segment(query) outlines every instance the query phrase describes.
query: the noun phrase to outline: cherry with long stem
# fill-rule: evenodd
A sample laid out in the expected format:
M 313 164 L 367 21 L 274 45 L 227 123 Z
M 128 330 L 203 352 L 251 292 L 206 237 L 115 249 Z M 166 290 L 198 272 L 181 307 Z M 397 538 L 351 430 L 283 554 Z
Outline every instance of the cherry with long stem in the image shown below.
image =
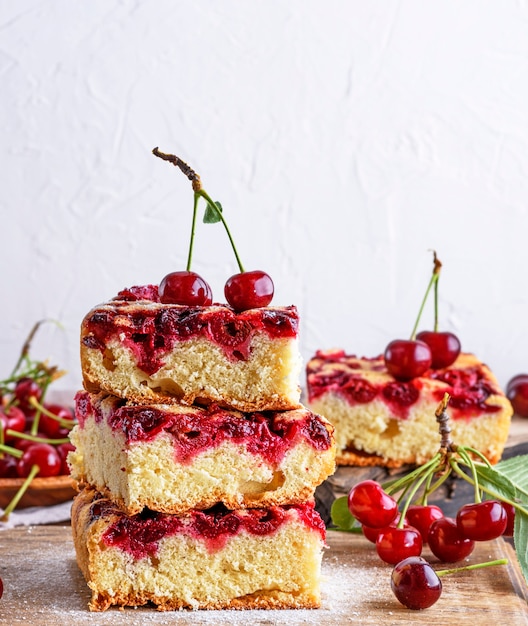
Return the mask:
M 229 228 L 223 215 L 220 203 L 213 200 L 205 190 L 202 185 L 200 177 L 188 164 L 175 155 L 163 153 L 157 147 L 152 150 L 154 155 L 173 164 L 182 171 L 191 182 L 194 194 L 193 213 L 189 249 L 187 261 L 187 274 L 191 273 L 191 267 L 195 235 L 198 204 L 200 198 L 205 199 L 207 206 L 204 221 L 211 223 L 220 221 L 224 227 L 237 262 L 239 273 L 232 276 L 226 283 L 224 291 L 227 300 L 235 310 L 239 311 L 251 308 L 267 306 L 271 302 L 274 292 L 273 282 L 267 273 L 257 270 L 249 272 L 245 271 Z M 167 301 L 188 300 L 185 296 L 185 288 L 180 288 L 180 282 L 188 277 L 182 277 L 179 273 L 173 273 L 169 278 L 165 276 L 160 298 Z M 165 282 L 175 284 L 179 288 L 165 298 Z M 207 291 L 206 286 L 202 290 Z

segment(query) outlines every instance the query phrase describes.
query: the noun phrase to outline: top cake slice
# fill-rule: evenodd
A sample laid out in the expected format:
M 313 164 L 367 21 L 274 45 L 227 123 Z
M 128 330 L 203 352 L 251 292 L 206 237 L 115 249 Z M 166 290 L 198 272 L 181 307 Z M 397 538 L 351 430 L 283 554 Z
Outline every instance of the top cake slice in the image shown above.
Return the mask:
M 490 369 L 472 354 L 461 353 L 454 364 L 445 369 L 429 370 L 422 376 L 406 382 L 397 381 L 388 373 L 382 356 L 374 358 L 359 358 L 340 350 L 318 351 L 307 365 L 307 384 L 308 404 L 313 411 L 327 418 L 334 425 L 338 465 L 399 467 L 408 464 L 420 464 L 428 460 L 439 450 L 440 438 L 435 413 L 446 392 L 450 395 L 448 410 L 452 439 L 456 444 L 471 446 L 486 456 L 492 464 L 500 460 L 507 438 L 513 410 Z
M 298 344 L 298 314 L 295 307 L 263 307 L 237 313 L 225 305 L 191 306 L 159 303 L 155 286 L 133 287 L 120 293 L 116 299 L 95 307 L 85 317 L 81 326 L 81 363 L 84 386 L 90 392 L 102 391 L 139 403 L 217 404 L 242 411 L 287 410 L 299 407 L 301 360 Z

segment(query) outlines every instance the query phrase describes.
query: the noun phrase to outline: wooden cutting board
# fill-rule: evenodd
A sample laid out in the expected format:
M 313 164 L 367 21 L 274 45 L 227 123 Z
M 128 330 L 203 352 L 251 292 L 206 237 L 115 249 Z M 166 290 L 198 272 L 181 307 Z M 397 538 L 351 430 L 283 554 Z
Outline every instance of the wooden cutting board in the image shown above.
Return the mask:
M 351 624 L 405 624 L 495 626 L 506 624 L 510 626 L 528 624 L 527 589 L 519 570 L 513 548 L 502 539 L 478 545 L 468 561 L 477 562 L 499 558 L 509 558 L 509 564 L 454 575 L 443 579 L 444 590 L 441 598 L 434 606 L 424 611 L 411 611 L 399 604 L 390 591 L 390 566 L 382 564 L 375 553 L 374 547 L 361 536 L 330 531 L 323 562 L 323 604 L 320 610 L 175 612 L 165 613 L 145 608 L 108 611 L 104 613 L 90 613 L 87 609 L 90 592 L 77 567 L 69 526 L 35 526 L 0 531 L 0 575 L 4 583 L 4 594 L 0 602 L 0 624 L 17 624 L 47 626 L 76 626 L 80 624 L 141 626 L 155 624 L 230 625 L 288 625 L 315 624 L 319 626 Z

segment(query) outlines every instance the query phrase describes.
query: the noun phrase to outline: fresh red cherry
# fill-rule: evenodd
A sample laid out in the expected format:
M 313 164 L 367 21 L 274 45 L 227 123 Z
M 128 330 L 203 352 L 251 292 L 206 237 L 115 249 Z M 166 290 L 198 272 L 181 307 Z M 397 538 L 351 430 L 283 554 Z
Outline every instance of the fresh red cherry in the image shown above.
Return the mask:
M 515 517 L 515 507 L 509 503 L 503 502 L 502 505 L 505 510 L 507 514 L 507 519 L 508 519 L 506 528 L 502 536 L 510 537 L 514 537 Z
M 461 507 L 458 512 L 456 518 L 456 523 L 458 528 L 462 535 L 474 541 L 486 541 L 494 539 L 502 535 L 506 529 L 508 520 L 507 512 L 499 501 L 493 500 L 487 500 L 479 503 L 467 504 Z
M 398 506 L 396 501 L 382 489 L 381 485 L 375 481 L 371 480 L 365 480 L 353 486 L 348 495 L 348 507 L 350 512 L 360 523 L 372 528 L 383 528 L 392 523 L 398 513 Z
M 8 443 L 14 440 L 14 438 L 7 435 L 5 431 L 9 429 L 10 430 L 22 433 L 25 429 L 26 425 L 26 417 L 22 410 L 16 406 L 12 405 L 12 406 L 0 409 L 0 426 L 4 431 L 4 441 Z
M 162 279 L 158 289 L 160 301 L 166 304 L 177 304 L 189 306 L 208 306 L 212 304 L 212 291 L 208 283 L 200 276 L 194 272 L 188 271 L 179 271 L 170 273 Z
M 0 600 L 3 594 L 3 582 L 1 578 L 0 579 Z
M 43 413 L 39 416 L 39 429 L 50 438 L 58 438 L 67 435 L 68 430 L 63 427 L 60 422 Z M 73 416 L 70 410 L 61 405 L 53 404 L 45 404 L 45 409 L 62 420 L 69 421 L 73 421 Z
M 25 377 L 18 380 L 15 386 L 14 395 L 21 410 L 27 415 L 31 415 L 35 412 L 35 408 L 30 404 L 30 400 L 33 396 L 38 401 L 40 401 L 42 394 L 42 388 L 31 378 Z
M 422 331 L 416 335 L 417 339 L 427 344 L 431 350 L 432 358 L 431 369 L 442 369 L 448 367 L 454 363 L 459 355 L 461 350 L 461 345 L 459 339 L 453 333 L 449 332 Z
M 22 457 L 18 460 L 17 467 L 17 472 L 20 478 L 27 477 L 30 473 L 33 465 L 37 465 L 39 469 L 37 476 L 42 477 L 56 476 L 60 473 L 61 465 L 61 460 L 59 454 L 54 446 L 43 443 L 36 443 L 27 448 L 24 452 Z
M 376 541 L 376 550 L 380 558 L 387 563 L 391 564 L 395 564 L 404 559 L 413 556 L 420 556 L 423 546 L 423 542 L 419 531 L 411 526 L 405 526 L 401 528 L 394 526 L 390 526 L 381 530 Z
M 427 543 L 428 534 L 431 524 L 437 519 L 444 517 L 443 511 L 437 505 L 412 505 L 407 508 L 406 516 L 408 523 L 419 531 L 422 537 L 423 542 Z
M 372 528 L 362 524 L 362 530 L 363 534 L 368 541 L 375 544 L 380 532 L 388 527 L 380 528 Z M 393 521 L 388 526 L 397 526 L 400 519 L 400 514 L 398 513 Z
M 528 418 L 528 374 L 519 374 L 511 379 L 508 383 L 506 389 L 506 394 L 511 403 L 516 414 L 521 417 Z
M 421 341 L 413 340 L 394 340 L 388 344 L 384 354 L 385 364 L 389 373 L 396 379 L 402 381 L 406 381 L 420 376 L 426 372 L 431 366 L 432 360 L 431 350 L 427 344 Z
M 0 478 L 18 478 L 17 469 L 17 459 L 13 456 L 9 454 L 3 454 L 0 458 Z
M 444 517 L 434 521 L 431 525 L 428 536 L 428 542 L 431 552 L 441 561 L 448 563 L 462 560 L 471 554 L 474 548 L 474 541 L 462 535 L 454 519 L 448 517 Z
M 274 285 L 272 279 L 267 273 L 259 270 L 243 272 L 234 275 L 229 278 L 225 285 L 224 291 L 226 299 L 235 311 L 242 311 L 254 308 L 265 307 L 271 302 L 274 294 Z
M 406 607 L 413 610 L 419 610 L 428 608 L 434 604 L 440 597 L 442 592 L 442 584 L 439 577 L 433 568 L 426 560 L 418 556 L 407 558 L 396 564 L 391 575 L 391 589 L 398 600 Z
M 67 459 L 69 452 L 74 451 L 76 447 L 70 442 L 57 445 L 57 451 L 61 459 L 61 464 L 60 475 L 70 475 L 70 468 L 68 464 Z

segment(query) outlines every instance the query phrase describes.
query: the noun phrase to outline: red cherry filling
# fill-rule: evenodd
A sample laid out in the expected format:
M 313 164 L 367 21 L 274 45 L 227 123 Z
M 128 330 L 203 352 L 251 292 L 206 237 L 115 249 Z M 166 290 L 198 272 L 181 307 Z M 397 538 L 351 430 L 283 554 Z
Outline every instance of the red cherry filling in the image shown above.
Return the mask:
M 410 340 L 394 340 L 388 344 L 383 357 L 388 371 L 395 379 L 402 381 L 406 381 L 421 376 L 431 367 L 432 359 L 431 351 L 428 345 L 422 341 Z
M 194 272 L 186 271 L 177 271 L 166 275 L 162 280 L 159 286 L 159 298 L 162 303 L 169 304 L 177 304 L 191 306 L 208 306 L 212 304 L 212 291 L 208 283 L 200 276 Z
M 315 530 L 324 538 L 325 534 L 325 527 L 320 517 L 310 504 L 294 505 L 286 507 L 272 507 L 268 509 L 248 509 L 244 511 L 229 511 L 220 506 L 204 511 L 191 511 L 189 515 L 183 517 L 150 511 L 146 509 L 140 514 L 133 516 L 124 516 L 104 499 L 91 504 L 91 518 L 95 519 L 108 514 L 116 516 L 116 520 L 107 528 L 102 538 L 103 543 L 127 552 L 135 559 L 156 555 L 161 539 L 179 533 L 202 540 L 211 552 L 221 549 L 230 538 L 242 532 L 259 536 L 272 534 L 289 519 L 297 517 L 306 527 Z
M 224 293 L 228 303 L 232 306 L 235 311 L 242 311 L 254 308 L 265 307 L 271 302 L 274 294 L 274 285 L 270 276 L 266 273 L 259 270 L 239 273 L 231 276 L 225 284 Z
M 459 340 L 453 333 L 449 332 L 422 331 L 416 335 L 417 340 L 421 341 L 427 344 L 431 350 L 432 360 L 431 365 L 432 369 L 441 369 L 449 366 L 453 364 L 459 355 L 461 350 L 461 345 Z
M 508 383 L 506 389 L 506 394 L 511 403 L 516 414 L 521 417 L 528 417 L 528 374 L 520 374 L 511 379 Z

